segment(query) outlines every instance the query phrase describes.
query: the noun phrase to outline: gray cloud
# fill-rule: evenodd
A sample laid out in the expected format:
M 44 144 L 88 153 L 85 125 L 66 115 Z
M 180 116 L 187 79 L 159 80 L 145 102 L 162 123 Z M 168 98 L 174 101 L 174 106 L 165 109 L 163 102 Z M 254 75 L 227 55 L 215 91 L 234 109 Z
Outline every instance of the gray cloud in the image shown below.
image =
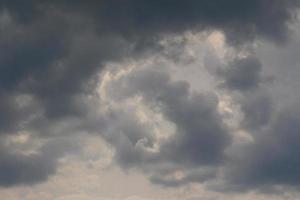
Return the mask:
M 215 166 L 222 164 L 224 157 L 224 149 L 230 144 L 231 138 L 217 110 L 218 99 L 213 93 L 209 94 L 198 94 L 190 91 L 188 83 L 183 81 L 172 81 L 166 73 L 160 72 L 153 70 L 145 70 L 141 69 L 136 71 L 115 83 L 110 89 L 110 93 L 117 99 L 127 98 L 137 95 L 141 95 L 145 104 L 161 112 L 166 119 L 174 124 L 176 130 L 174 135 L 170 136 L 167 140 L 160 144 L 159 152 L 155 153 L 144 152 L 137 148 L 137 140 L 131 141 L 131 135 L 138 131 L 140 140 L 146 137 L 147 145 L 151 145 L 152 141 L 147 134 L 147 127 L 145 131 L 132 125 L 132 122 L 125 120 L 126 124 L 131 124 L 129 131 L 127 132 L 128 129 L 121 128 L 120 130 L 124 135 L 118 135 L 113 142 L 117 142 L 117 161 L 123 166 L 127 168 L 138 167 L 143 170 L 153 173 L 151 180 L 156 183 L 160 183 L 166 185 L 176 185 L 203 180 L 212 176 L 212 172 L 208 173 L 200 172 L 195 169 L 207 166 L 212 166 L 212 170 Z M 184 180 L 167 180 L 164 178 L 171 174 L 178 170 L 183 170 L 186 174 Z M 125 141 L 124 136 L 130 139 Z
M 26 154 L 22 152 L 16 151 L 20 145 L 21 144 L 16 144 L 14 147 L 11 143 L 9 146 L 4 142 L 4 138 L 0 138 L 2 139 L 1 145 L 0 162 L 0 182 L 1 186 L 5 187 L 9 187 L 17 185 L 30 185 L 42 182 L 47 180 L 48 176 L 54 174 L 56 171 L 56 167 L 58 164 L 58 159 L 67 152 L 72 151 L 78 149 L 78 145 L 74 139 L 57 138 L 49 140 L 36 152 Z M 20 147 L 20 151 L 23 149 Z
M 286 39 L 288 21 L 294 18 L 293 10 L 300 4 L 297 0 L 281 1 L 256 0 L 249 2 L 242 2 L 235 0 L 225 1 L 221 0 L 215 1 L 198 1 L 194 0 L 182 1 L 175 1 L 164 0 L 155 2 L 147 0 L 140 1 L 136 0 L 129 0 L 123 1 L 121 6 L 119 0 L 97 2 L 93 1 L 86 3 L 80 1 L 74 1 L 71 5 L 65 1 L 56 1 L 58 7 L 63 7 L 67 10 L 77 12 L 94 17 L 100 25 L 102 29 L 110 31 L 119 31 L 130 36 L 135 33 L 146 35 L 166 32 L 169 33 L 192 29 L 201 30 L 214 28 L 223 30 L 227 35 L 229 39 L 236 42 L 240 42 L 245 39 L 252 39 L 256 37 L 256 34 L 278 40 Z
M 244 188 L 261 188 L 279 185 L 286 186 L 299 186 L 299 157 L 298 159 L 299 149 L 297 143 L 299 139 L 299 112 L 298 105 L 294 105 L 294 106 L 280 111 L 274 121 L 270 125 L 266 131 L 260 134 L 255 136 L 255 143 L 249 145 L 239 154 L 236 165 L 229 169 L 230 171 L 228 178 L 233 184 L 233 185 L 239 189 Z
M 257 190 L 264 193 L 275 192 L 283 188 L 299 188 L 298 176 L 299 172 L 297 169 L 299 164 L 297 157 L 298 151 L 296 143 L 298 136 L 299 107 L 298 103 L 298 96 L 293 94 L 289 94 L 294 97 L 285 100 L 286 96 L 279 96 L 282 92 L 286 94 L 293 91 L 278 91 L 276 87 L 282 83 L 282 78 L 288 78 L 289 84 L 284 86 L 291 89 L 293 84 L 298 84 L 298 81 L 292 80 L 285 75 L 278 73 L 271 84 L 263 77 L 262 66 L 258 68 L 253 62 L 249 67 L 256 72 L 254 73 L 247 70 L 242 70 L 244 65 L 233 65 L 241 69 L 233 72 L 232 65 L 226 66 L 224 71 L 227 73 L 222 72 L 220 77 L 225 78 L 223 88 L 233 94 L 234 101 L 239 104 L 245 118 L 241 121 L 240 128 L 245 129 L 251 133 L 254 140 L 243 146 L 236 147 L 230 157 L 230 160 L 224 165 L 225 173 L 225 182 L 221 187 L 226 190 L 239 192 L 251 190 Z M 231 81 L 234 77 L 243 78 L 240 80 L 252 84 L 244 84 L 248 87 L 240 87 L 240 81 Z M 287 69 L 280 66 L 281 73 L 286 73 Z M 273 66 L 265 66 L 266 68 L 277 67 L 273 62 Z M 251 81 L 247 82 L 247 78 L 246 74 L 250 76 Z M 279 64 L 285 63 L 289 64 L 289 61 L 283 61 Z M 260 58 L 264 61 L 264 56 Z M 295 73 L 297 71 L 289 69 Z M 281 58 L 273 58 L 281 60 Z M 267 62 L 264 64 L 271 64 Z
M 249 130 L 255 131 L 267 125 L 270 121 L 272 117 L 275 108 L 274 103 L 270 94 L 266 89 L 257 89 L 257 90 L 250 92 L 248 92 L 245 94 L 238 100 L 241 106 L 241 109 L 244 114 L 244 118 L 242 122 L 241 121 L 241 126 Z
M 250 54 L 245 57 L 240 58 L 236 58 L 229 62 L 224 66 L 218 69 L 216 73 L 221 80 L 221 84 L 219 86 L 222 90 L 226 90 L 233 97 L 233 101 L 240 106 L 240 110 L 241 110 L 244 116 L 240 126 L 249 130 L 254 131 L 259 129 L 268 124 L 271 117 L 273 113 L 274 105 L 270 92 L 268 91 L 268 87 L 271 83 L 268 81 L 268 77 L 264 76 L 262 72 L 263 67 L 261 63 L 252 51 Z
M 286 40 L 288 35 L 288 23 L 293 20 L 299 1 L 295 0 L 284 1 L 278 0 L 257 0 L 244 2 L 236 0 L 202 1 L 191 0 L 183 1 L 161 0 L 163 1 L 137 0 L 71 1 L 27 1 L 23 3 L 8 0 L 0 2 L 0 113 L 0 134 L 5 135 L 13 135 L 22 130 L 27 131 L 35 136 L 48 138 L 53 134 L 67 135 L 71 132 L 94 132 L 98 129 L 103 130 L 122 118 L 115 131 L 121 131 L 122 135 L 114 133 L 111 137 L 103 136 L 115 146 L 117 153 L 117 160 L 123 166 L 131 168 L 136 165 L 157 175 L 151 164 L 156 166 L 161 173 L 165 170 L 163 164 L 176 166 L 172 170 L 164 174 L 166 176 L 176 169 L 189 170 L 184 183 L 202 180 L 197 174 L 198 179 L 193 177 L 193 171 L 200 166 L 217 166 L 224 161 L 224 150 L 230 143 L 230 137 L 217 110 L 218 98 L 213 94 L 199 94 L 191 92 L 186 82 L 173 82 L 166 74 L 149 71 L 143 72 L 127 82 L 132 87 L 119 91 L 121 99 L 129 93 L 142 95 L 147 105 L 158 108 L 165 118 L 176 126 L 176 134 L 162 144 L 160 154 L 150 154 L 131 146 L 137 144 L 151 148 L 155 139 L 132 119 L 124 120 L 122 114 L 102 117 L 91 114 L 86 100 L 88 95 L 94 95 L 99 73 L 105 64 L 112 61 L 118 62 L 125 58 L 140 59 L 148 53 L 158 51 L 162 48 L 158 43 L 163 36 L 181 33 L 185 31 L 203 31 L 220 30 L 224 32 L 230 44 L 243 44 L 257 38 L 266 38 L 280 43 Z M 54 174 L 59 154 L 51 155 L 42 148 L 39 155 L 26 156 L 5 152 L 0 158 L 0 185 L 9 186 L 20 184 L 30 184 L 47 179 L 48 175 Z M 241 60 L 235 64 L 244 67 L 223 73 L 229 88 L 246 89 L 257 86 L 260 80 L 259 73 L 261 66 L 257 59 Z M 260 100 L 246 102 L 242 108 L 246 111 L 260 104 L 256 109 L 261 109 L 269 99 L 260 96 Z M 250 111 L 252 121 L 249 126 L 255 126 L 269 117 Z M 64 130 L 56 131 L 54 127 L 60 123 L 73 119 L 80 124 L 71 124 Z M 162 180 L 161 181 L 172 185 L 170 181 Z M 243 75 L 244 69 L 249 76 Z
M 262 66 L 258 59 L 253 56 L 247 56 L 249 57 L 241 58 L 237 58 L 229 63 L 225 68 L 220 69 L 218 73 L 219 73 L 222 78 L 224 78 L 224 82 L 221 86 L 225 88 L 227 88 L 231 90 L 240 90 L 242 91 L 246 90 L 250 90 L 258 87 L 261 81 L 261 72 Z

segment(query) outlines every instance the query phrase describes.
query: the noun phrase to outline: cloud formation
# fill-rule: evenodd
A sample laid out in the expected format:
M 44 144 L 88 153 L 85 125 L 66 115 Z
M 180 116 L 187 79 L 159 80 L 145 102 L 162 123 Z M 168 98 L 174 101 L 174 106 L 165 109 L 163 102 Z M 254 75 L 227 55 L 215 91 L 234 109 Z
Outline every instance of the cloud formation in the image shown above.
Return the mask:
M 211 168 L 208 170 L 198 169 L 202 166 L 216 166 L 220 164 L 224 161 L 224 150 L 226 146 L 230 144 L 231 138 L 218 112 L 218 99 L 213 93 L 201 94 L 191 92 L 188 83 L 183 81 L 172 81 L 168 74 L 153 70 L 142 69 L 134 71 L 127 76 L 113 83 L 109 90 L 114 97 L 120 101 L 120 98 L 129 98 L 138 95 L 147 107 L 156 110 L 168 121 L 175 126 L 175 132 L 165 139 L 161 141 L 150 136 L 146 126 L 141 127 L 136 125 L 132 120 L 125 120 L 126 126 L 122 126 L 118 132 L 122 132 L 124 135 L 118 135 L 114 139 L 118 142 L 117 154 L 118 162 L 125 167 L 136 167 L 138 166 L 144 170 L 154 173 L 152 179 L 156 183 L 165 181 L 164 178 L 178 170 L 182 170 L 183 174 L 181 179 L 187 179 L 186 182 L 193 181 L 193 179 L 200 180 L 212 176 Z M 169 184 L 179 184 L 170 180 L 165 182 Z M 147 147 L 151 149 L 157 149 L 152 151 L 147 151 Z M 171 169 L 164 168 L 171 165 Z M 121 146 L 120 142 L 127 143 Z M 162 136 L 167 133 L 161 132 Z M 123 123 L 125 119 L 120 119 Z M 122 141 L 126 139 L 130 141 Z M 129 118 L 134 118 L 134 115 Z
M 298 153 L 299 149 L 297 147 L 298 134 L 299 126 L 298 128 L 299 115 L 297 105 L 287 108 L 286 108 L 278 113 L 273 121 L 266 130 L 255 137 L 255 143 L 251 144 L 243 149 L 239 155 L 234 166 L 229 168 L 230 172 L 228 178 L 237 189 L 258 188 L 265 188 L 278 185 L 293 186 L 299 187 L 298 167 L 299 165 Z
M 228 183 L 250 189 L 255 189 L 263 185 L 299 185 L 298 176 L 297 142 L 298 118 L 297 105 L 285 110 L 276 111 L 263 74 L 264 66 L 252 49 L 247 56 L 237 54 L 240 49 L 259 40 L 265 40 L 281 44 L 289 39 L 290 24 L 295 21 L 300 1 L 296 0 L 255 0 L 251 1 L 229 0 L 188 0 L 184 1 L 174 0 L 136 0 L 70 1 L 41 1 L 33 0 L 21 3 L 9 0 L 0 2 L 0 135 L 4 142 L 0 144 L 0 186 L 12 186 L 22 184 L 32 184 L 46 180 L 50 174 L 54 174 L 60 158 L 67 152 L 72 153 L 76 148 L 69 148 L 66 141 L 60 143 L 61 138 L 72 138 L 84 133 L 99 134 L 114 147 L 116 163 L 126 169 L 138 169 L 148 175 L 153 183 L 172 186 L 218 179 L 221 171 L 226 171 L 225 178 Z M 145 60 L 154 55 L 174 59 L 181 51 L 174 51 L 176 55 L 169 56 L 165 54 L 162 40 L 169 37 L 180 36 L 185 33 L 210 33 L 216 30 L 224 34 L 227 44 L 236 51 L 233 59 L 227 60 L 222 69 L 211 76 L 223 83 L 209 92 L 194 91 L 188 81 L 174 80 L 170 70 L 142 68 L 138 66 L 128 73 L 126 68 L 116 69 L 125 73 L 110 82 L 107 88 L 111 99 L 120 106 L 105 103 L 98 93 L 99 82 L 105 82 L 100 74 L 106 71 L 114 71 L 110 64 Z M 236 157 L 225 151 L 233 145 L 234 131 L 225 122 L 219 108 L 222 101 L 220 91 L 232 97 L 234 104 L 238 105 L 243 116 L 238 128 L 248 132 L 254 139 L 252 143 L 246 145 Z M 19 136 L 23 132 L 29 133 L 29 141 L 32 137 L 44 141 L 34 154 L 25 155 L 6 145 L 9 137 Z M 153 122 L 144 122 L 134 112 L 137 106 L 142 106 L 147 115 L 156 116 L 164 127 L 156 136 Z M 122 107 L 130 105 L 134 104 L 132 110 Z M 237 174 L 233 177 L 228 177 L 232 172 Z M 271 152 L 278 152 L 273 156 L 269 156 Z

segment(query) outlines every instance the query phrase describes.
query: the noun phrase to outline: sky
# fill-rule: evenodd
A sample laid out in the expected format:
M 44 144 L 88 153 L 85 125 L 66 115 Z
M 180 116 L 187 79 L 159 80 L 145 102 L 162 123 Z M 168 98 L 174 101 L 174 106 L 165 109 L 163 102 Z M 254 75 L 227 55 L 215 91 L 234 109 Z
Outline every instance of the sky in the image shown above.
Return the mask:
M 2 0 L 0 4 L 0 197 L 6 200 L 205 200 L 291 200 L 300 199 L 300 83 L 300 41 L 299 0 L 112 0 L 30 0 L 26 1 Z

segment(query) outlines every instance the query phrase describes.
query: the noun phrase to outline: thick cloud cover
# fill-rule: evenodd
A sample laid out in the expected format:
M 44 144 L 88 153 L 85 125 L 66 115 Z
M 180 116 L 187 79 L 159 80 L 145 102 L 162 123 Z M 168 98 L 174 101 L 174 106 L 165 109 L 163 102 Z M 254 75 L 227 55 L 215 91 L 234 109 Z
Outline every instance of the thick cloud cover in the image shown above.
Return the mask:
M 258 34 L 266 36 L 276 40 L 281 40 L 286 37 L 287 25 L 288 21 L 293 18 L 293 11 L 299 2 L 297 0 L 283 1 L 279 1 L 257 0 L 249 2 L 243 2 L 236 0 L 197 1 L 193 0 L 182 1 L 178 0 L 174 1 L 169 0 L 153 1 L 147 0 L 103 1 L 99 2 L 95 1 L 89 1 L 89 3 L 84 3 L 80 1 L 74 1 L 71 5 L 66 1 L 56 1 L 59 7 L 61 6 L 68 10 L 74 11 L 86 15 L 91 15 L 99 24 L 102 30 L 117 31 L 130 35 L 135 33 L 144 35 L 155 34 L 159 32 L 166 32 L 170 33 L 192 29 L 199 30 L 215 28 L 224 30 L 230 39 L 238 41 L 245 39 L 253 39 Z
M 4 0 L 0 2 L 0 131 L 3 142 L 26 131 L 30 137 L 48 141 L 43 143 L 36 154 L 25 155 L 7 147 L 6 142 L 0 143 L 0 186 L 9 186 L 24 184 L 31 184 L 45 180 L 49 175 L 54 173 L 59 159 L 65 151 L 75 151 L 60 142 L 57 148 L 56 142 L 62 136 L 71 138 L 80 132 L 91 133 L 99 132 L 116 150 L 116 160 L 123 168 L 137 168 L 150 174 L 152 182 L 170 186 L 176 186 L 192 182 L 201 182 L 216 177 L 220 167 L 229 166 L 238 172 L 235 178 L 228 178 L 228 183 L 254 187 L 264 184 L 276 184 L 299 185 L 297 168 L 299 164 L 296 145 L 298 113 L 285 111 L 275 114 L 271 97 L 266 90 L 266 85 L 262 72 L 263 65 L 256 57 L 253 52 L 245 57 L 236 57 L 214 76 L 223 81 L 220 89 L 233 96 L 234 102 L 239 105 L 244 117 L 239 128 L 255 133 L 253 137 L 255 142 L 243 151 L 242 158 L 229 158 L 225 149 L 231 145 L 232 137 L 218 110 L 220 100 L 216 92 L 202 93 L 192 91 L 187 82 L 173 80 L 169 74 L 161 71 L 138 69 L 116 82 L 123 87 L 112 88 L 115 100 L 122 101 L 130 100 L 134 96 L 138 96 L 146 107 L 159 113 L 174 129 L 173 134 L 161 140 L 153 136 L 151 128 L 139 123 L 130 112 L 116 109 L 106 113 L 97 112 L 94 106 L 99 106 L 97 92 L 99 75 L 109 62 L 121 62 L 125 60 L 140 60 L 163 50 L 161 39 L 188 32 L 209 32 L 217 30 L 223 32 L 229 45 L 238 51 L 241 46 L 262 39 L 282 43 L 288 39 L 290 25 L 296 17 L 296 12 L 300 2 L 296 0 L 255 0 L 251 1 L 229 0 L 162 0 L 158 1 L 148 0 L 58 1 L 43 1 L 33 0 L 24 2 Z M 278 151 L 277 156 L 269 157 L 270 152 Z M 229 165 L 224 163 L 233 160 Z M 62 150 L 57 154 L 56 149 Z
M 256 142 L 245 147 L 239 154 L 234 165 L 229 167 L 228 180 L 233 183 L 234 189 L 261 188 L 263 189 L 272 186 L 284 185 L 287 186 L 299 186 L 299 157 L 298 159 L 299 150 L 297 142 L 299 139 L 299 112 L 298 105 L 294 105 L 294 106 L 280 111 L 267 129 L 262 133 L 255 137 Z
M 260 128 L 268 123 L 271 117 L 273 110 L 273 103 L 270 94 L 266 88 L 269 84 L 268 77 L 264 77 L 262 74 L 262 66 L 261 62 L 257 59 L 255 55 L 250 54 L 245 57 L 237 58 L 236 57 L 233 61 L 229 61 L 225 67 L 219 69 L 217 73 L 223 82 L 219 86 L 231 92 L 235 102 L 240 105 L 240 108 L 244 115 L 244 118 L 241 123 L 241 126 L 247 129 L 251 130 Z
M 133 122 L 129 120 L 125 120 L 126 126 L 121 127 L 117 133 L 122 132 L 126 138 L 112 135 L 119 138 L 108 139 L 113 143 L 123 143 L 123 145 L 115 145 L 119 147 L 117 154 L 118 158 L 117 161 L 123 166 L 127 168 L 139 166 L 142 169 L 153 173 L 152 181 L 157 183 L 175 185 L 176 184 L 204 179 L 213 175 L 211 169 L 205 171 L 205 167 L 210 166 L 214 167 L 220 164 L 224 161 L 224 150 L 226 146 L 230 144 L 230 136 L 217 110 L 218 103 L 218 99 L 213 93 L 209 94 L 202 94 L 194 93 L 189 90 L 189 83 L 182 81 L 172 81 L 169 76 L 165 73 L 153 70 L 142 69 L 133 72 L 129 75 L 117 81 L 109 88 L 110 92 L 116 99 L 133 97 L 137 95 L 142 98 L 146 105 L 162 114 L 165 119 L 175 125 L 175 132 L 162 141 L 149 137 L 148 128 L 144 125 L 144 129 L 138 126 L 132 126 Z M 183 177 L 177 180 L 164 179 L 177 170 L 183 171 Z M 143 148 L 154 148 L 156 142 L 158 151 L 143 151 Z M 204 169 L 198 168 L 204 165 Z M 167 134 L 162 131 L 162 135 Z M 135 116 L 130 116 L 131 119 Z
M 245 57 L 247 58 L 236 59 L 231 63 L 224 69 L 219 72 L 221 77 L 225 78 L 224 79 L 223 87 L 227 88 L 231 90 L 239 90 L 244 91 L 252 89 L 258 87 L 259 84 L 261 80 L 260 74 L 261 70 L 262 67 L 260 62 L 254 57 Z

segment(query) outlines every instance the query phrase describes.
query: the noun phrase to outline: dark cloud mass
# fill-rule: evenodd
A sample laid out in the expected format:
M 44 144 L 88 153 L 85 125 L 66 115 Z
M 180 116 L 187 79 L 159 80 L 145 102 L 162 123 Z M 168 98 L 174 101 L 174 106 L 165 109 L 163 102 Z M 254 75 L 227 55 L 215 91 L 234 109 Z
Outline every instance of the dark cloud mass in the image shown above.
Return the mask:
M 222 86 L 231 90 L 239 90 L 243 91 L 252 89 L 258 87 L 259 84 L 261 80 L 260 74 L 261 70 L 262 67 L 260 62 L 254 57 L 249 56 L 244 58 L 236 59 L 230 63 L 229 64 L 225 69 L 220 69 L 219 73 L 221 77 L 223 77 L 225 81 L 222 85 Z
M 262 65 L 255 55 L 249 55 L 240 58 L 236 58 L 232 61 L 229 61 L 227 65 L 217 70 L 218 76 L 223 80 L 219 87 L 226 90 L 231 92 L 235 102 L 240 105 L 240 108 L 244 115 L 241 125 L 243 127 L 250 130 L 256 130 L 268 124 L 272 114 L 273 110 L 273 103 L 270 95 L 266 88 L 268 84 L 267 77 L 262 76 Z
M 104 30 L 120 31 L 126 34 L 131 34 L 135 33 L 142 34 L 157 34 L 157 32 L 166 32 L 170 33 L 175 32 L 192 29 L 198 30 L 215 28 L 223 30 L 227 35 L 235 34 L 228 38 L 238 41 L 245 39 L 252 39 L 257 33 L 275 39 L 284 39 L 286 34 L 287 22 L 294 17 L 292 12 L 299 3 L 297 0 L 281 1 L 256 0 L 248 2 L 243 2 L 236 0 L 199 1 L 193 0 L 182 1 L 178 0 L 174 1 L 168 0 L 157 1 L 143 0 L 126 0 L 122 1 L 116 0 L 110 1 L 89 1 L 89 3 L 84 3 L 81 1 L 74 1 L 71 5 L 65 1 L 55 1 L 61 6 L 68 10 L 71 10 L 86 15 L 92 15 Z
M 218 98 L 213 94 L 202 94 L 192 93 L 189 89 L 189 84 L 183 81 L 173 82 L 168 75 L 160 72 L 149 70 L 140 70 L 125 78 L 120 80 L 120 85 L 125 85 L 119 89 L 120 91 L 116 92 L 116 88 L 111 88 L 116 95 L 121 94 L 122 99 L 128 96 L 141 95 L 145 101 L 145 103 L 151 107 L 155 107 L 160 110 L 163 115 L 171 122 L 175 124 L 177 133 L 173 136 L 161 146 L 160 155 L 160 160 L 168 162 L 172 162 L 190 165 L 207 165 L 221 162 L 223 158 L 223 150 L 230 142 L 230 138 L 226 129 L 222 122 L 221 118 L 217 111 Z M 124 165 L 132 164 L 130 160 L 130 162 Z M 140 134 L 141 139 L 144 136 Z M 133 133 L 132 129 L 129 133 Z
M 242 151 L 237 160 L 238 164 L 234 167 L 228 169 L 232 170 L 228 179 L 232 182 L 234 186 L 240 189 L 272 186 L 276 185 L 299 186 L 299 150 L 297 142 L 299 139 L 299 105 L 294 105 L 294 106 L 281 110 L 275 118 L 275 119 L 266 130 L 255 138 L 257 142 L 248 146 Z
M 227 129 L 223 123 L 220 115 L 217 110 L 218 103 L 218 99 L 213 93 L 201 94 L 190 92 L 189 83 L 182 81 L 172 81 L 169 75 L 160 71 L 141 69 L 133 72 L 129 75 L 116 81 L 109 89 L 109 93 L 115 97 L 119 101 L 128 99 L 137 96 L 141 96 L 145 105 L 161 113 L 165 119 L 175 125 L 175 133 L 167 137 L 167 140 L 161 141 L 154 137 L 150 137 L 147 126 L 136 126 L 139 122 L 133 123 L 134 119 L 138 121 L 135 117 L 126 115 L 121 117 L 114 121 L 117 125 L 113 124 L 113 132 L 108 135 L 108 141 L 117 147 L 117 162 L 125 168 L 137 168 L 150 174 L 152 183 L 160 184 L 170 186 L 177 186 L 191 182 L 201 182 L 215 176 L 216 171 L 215 167 L 224 162 L 224 149 L 231 143 L 231 139 Z M 177 171 L 183 171 L 183 178 L 177 180 L 171 177 Z M 158 142 L 159 147 L 159 151 L 150 151 L 146 149 L 153 149 Z M 161 132 L 162 136 L 167 133 Z
M 260 39 L 282 44 L 289 38 L 290 24 L 295 21 L 300 2 L 296 0 L 253 0 L 249 1 L 231 0 L 106 0 L 99 1 L 33 0 L 26 1 L 3 0 L 0 3 L 0 136 L 4 141 L 25 131 L 29 133 L 29 138 L 37 138 L 48 141 L 39 148 L 37 154 L 25 155 L 7 147 L 6 142 L 0 143 L 0 186 L 12 186 L 22 184 L 32 184 L 47 180 L 48 176 L 55 173 L 59 158 L 66 152 L 76 151 L 63 142 L 57 142 L 61 136 L 68 136 L 82 132 L 99 132 L 116 150 L 116 161 L 124 168 L 137 168 L 151 176 L 150 180 L 154 183 L 171 186 L 177 186 L 193 182 L 200 182 L 215 178 L 220 167 L 229 160 L 225 151 L 232 142 L 232 137 L 218 110 L 220 100 L 214 92 L 208 93 L 194 92 L 186 81 L 173 81 L 170 75 L 158 70 L 137 70 L 117 81 L 123 87 L 113 89 L 114 98 L 120 100 L 128 99 L 134 96 L 140 96 L 145 106 L 158 111 L 164 119 L 175 126 L 175 133 L 159 144 L 159 150 L 152 151 L 158 141 L 151 133 L 151 128 L 140 124 L 130 113 L 112 110 L 108 116 L 99 116 L 93 108 L 91 97 L 95 98 L 101 71 L 111 62 L 121 62 L 125 60 L 141 60 L 152 54 L 158 54 L 165 48 L 159 43 L 163 38 L 179 35 L 185 32 L 202 32 L 221 31 L 232 48 L 237 48 Z M 299 185 L 299 163 L 297 146 L 299 113 L 284 111 L 276 116 L 271 98 L 266 89 L 262 74 L 262 63 L 252 54 L 243 58 L 236 58 L 214 75 L 224 82 L 219 89 L 238 96 L 234 100 L 240 107 L 245 116 L 240 127 L 254 132 L 255 142 L 244 153 L 240 162 L 232 167 L 238 172 L 235 178 L 229 178 L 228 182 L 252 187 L 264 184 L 278 184 Z M 184 176 L 179 179 L 169 177 L 177 171 L 182 171 Z M 278 152 L 273 156 L 269 156 L 271 152 Z M 66 129 L 58 130 L 61 125 Z
M 53 175 L 56 171 L 56 165 L 58 165 L 57 157 L 62 156 L 65 152 L 69 151 L 78 147 L 74 140 L 69 138 L 66 141 L 63 137 L 58 139 L 54 139 L 50 142 L 46 142 L 42 147 L 38 149 L 38 152 L 27 153 L 20 153 L 16 151 L 20 150 L 12 145 L 8 145 L 1 141 L 0 166 L 0 182 L 1 186 L 6 187 L 11 187 L 17 185 L 31 185 L 36 183 L 40 183 L 46 180 L 49 175 Z

